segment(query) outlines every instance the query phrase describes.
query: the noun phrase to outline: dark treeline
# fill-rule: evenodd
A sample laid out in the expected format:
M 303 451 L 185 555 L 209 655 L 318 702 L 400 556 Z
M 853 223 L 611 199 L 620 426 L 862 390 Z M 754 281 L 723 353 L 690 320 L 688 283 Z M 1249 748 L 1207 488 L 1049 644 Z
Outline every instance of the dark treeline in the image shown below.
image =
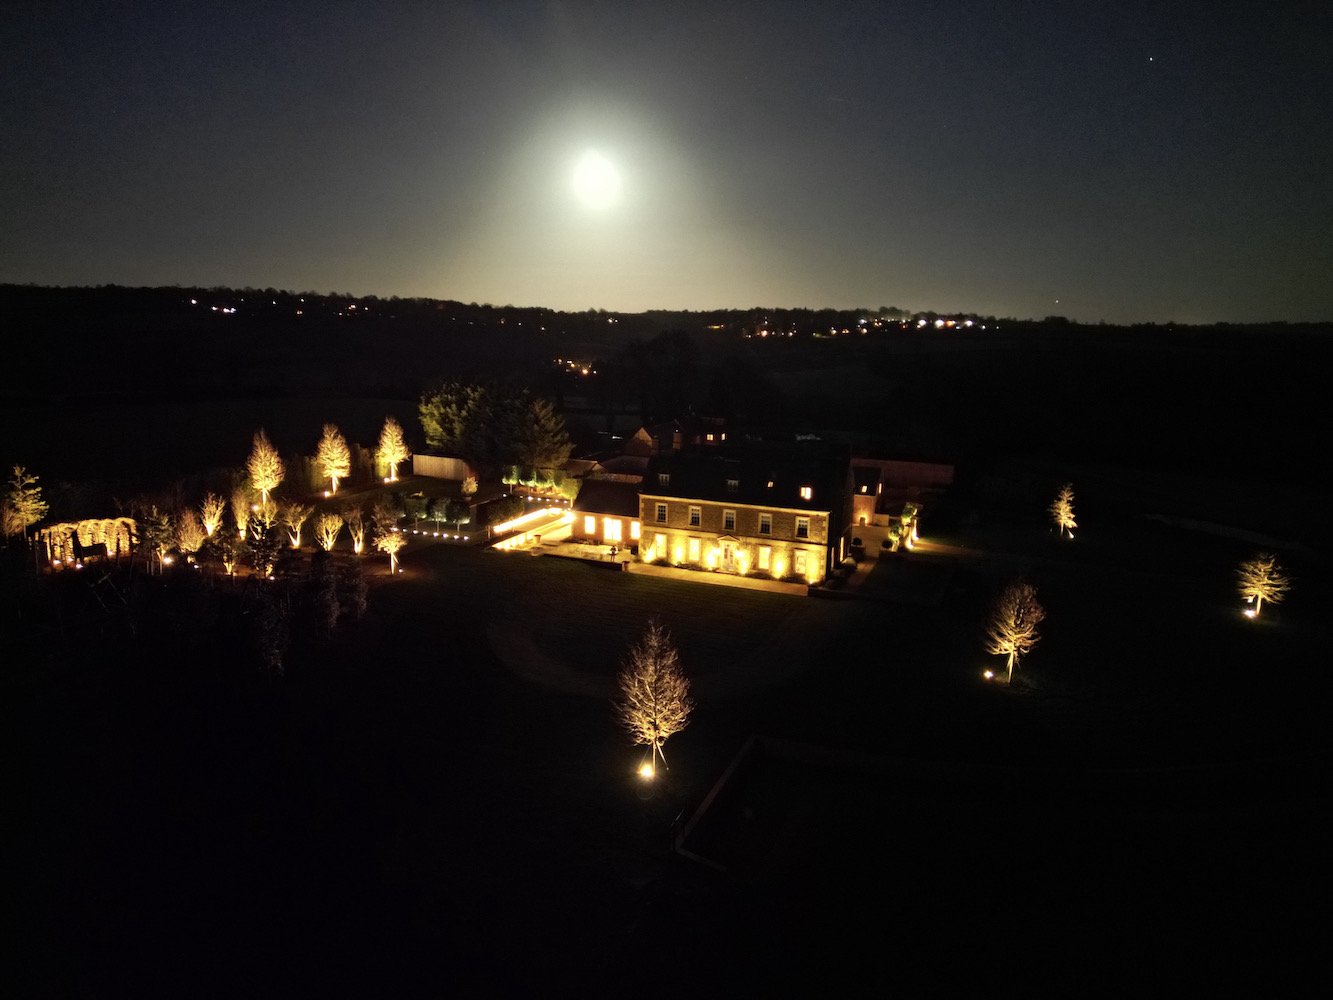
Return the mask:
M 1291 324 L 1188 326 L 1170 323 L 1122 327 L 1080 324 L 1055 316 L 1034 320 L 908 312 L 896 307 L 848 310 L 764 309 L 615 313 L 592 309 L 579 312 L 437 300 L 246 288 L 58 288 L 0 285 L 0 324 L 8 333 L 7 363 L 0 367 L 0 404 L 20 416 L 74 405 L 93 415 L 104 404 L 204 399 L 333 398 L 399 400 L 413 407 L 424 388 L 448 378 L 502 381 L 553 399 L 585 430 L 665 419 L 693 409 L 745 426 L 843 434 L 865 451 L 980 465 L 1000 456 L 1021 455 L 1292 481 L 1301 479 L 1308 430 L 1321 425 L 1322 374 L 1327 368 L 1330 325 Z

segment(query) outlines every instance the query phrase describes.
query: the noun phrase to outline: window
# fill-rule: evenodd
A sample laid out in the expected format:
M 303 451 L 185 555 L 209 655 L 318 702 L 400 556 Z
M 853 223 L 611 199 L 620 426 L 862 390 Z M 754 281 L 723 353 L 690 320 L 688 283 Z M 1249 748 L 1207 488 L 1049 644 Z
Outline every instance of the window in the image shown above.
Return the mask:
M 767 483 L 767 488 L 772 489 L 774 485 L 774 481 L 770 480 Z
M 726 480 L 726 489 L 728 493 L 733 494 L 737 493 L 739 488 L 739 479 L 730 478 Z
M 760 546 L 758 550 L 758 568 L 765 571 L 769 570 L 771 562 L 771 546 Z
M 622 523 L 619 518 L 605 517 L 603 521 L 604 531 L 604 541 L 608 543 L 619 543 L 622 539 Z
M 807 552 L 801 548 L 794 551 L 794 572 L 798 575 L 805 576 L 807 568 Z
M 759 533 L 762 535 L 770 535 L 772 532 L 772 523 L 771 514 L 761 512 L 759 522 Z
M 690 506 L 689 511 L 689 522 L 690 526 L 700 526 L 701 522 L 701 508 L 697 506 Z
M 713 433 L 707 433 L 706 436 L 706 441 L 710 443 L 715 441 L 715 437 Z
M 810 517 L 796 517 L 796 537 L 801 538 L 809 538 Z
M 698 562 L 700 559 L 701 539 L 697 537 L 690 537 L 688 541 L 688 559 L 692 562 Z
M 664 503 L 658 503 L 656 506 L 656 523 L 667 523 L 667 505 Z
M 635 520 L 630 522 L 630 536 L 631 540 L 639 540 L 640 536 L 640 524 L 638 520 Z
M 654 550 L 654 558 L 661 559 L 665 559 L 667 550 L 667 537 L 662 534 L 655 535 Z
M 812 493 L 813 495 L 812 487 L 808 486 L 802 486 L 800 489 L 800 495 L 802 499 L 808 501 L 812 499 Z
M 863 494 L 866 494 L 868 491 L 868 486 L 862 485 L 859 491 Z
M 657 477 L 659 486 L 665 487 L 670 485 L 670 477 L 669 473 L 659 473 Z
M 736 512 L 733 510 L 724 510 L 723 521 L 724 531 L 735 531 Z
M 592 515 L 585 515 L 584 532 L 587 535 L 592 536 L 596 534 L 596 518 Z

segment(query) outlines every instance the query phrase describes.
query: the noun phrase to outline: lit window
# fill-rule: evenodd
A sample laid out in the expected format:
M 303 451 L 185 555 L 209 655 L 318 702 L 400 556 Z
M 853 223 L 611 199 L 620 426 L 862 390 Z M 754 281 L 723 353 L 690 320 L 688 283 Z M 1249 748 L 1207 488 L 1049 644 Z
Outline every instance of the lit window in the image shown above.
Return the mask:
M 667 523 L 667 505 L 664 503 L 658 503 L 656 506 L 656 523 Z
M 635 520 L 630 522 L 630 536 L 631 540 L 638 540 L 640 537 L 640 525 L 639 521 Z
M 772 533 L 772 527 L 771 514 L 765 513 L 760 514 L 759 529 L 759 533 L 763 535 L 768 535 Z
M 809 538 L 810 517 L 796 517 L 796 537 L 801 538 Z
M 655 554 L 655 558 L 661 559 L 665 559 L 667 548 L 667 537 L 662 534 L 656 534 L 654 546 Z
M 689 509 L 689 524 L 692 526 L 700 526 L 701 522 L 701 508 L 696 506 L 691 506 Z
M 868 488 L 866 485 L 862 485 L 860 491 L 862 494 L 866 494 L 868 492 Z
M 724 530 L 730 531 L 734 531 L 735 529 L 736 512 L 733 510 L 724 510 Z
M 698 537 L 690 537 L 688 543 L 688 559 L 692 562 L 698 562 L 700 559 L 700 552 L 701 542 Z
M 606 517 L 603 521 L 604 531 L 604 540 L 609 543 L 618 542 L 622 541 L 622 523 L 619 518 Z
M 714 433 L 708 433 L 706 436 L 706 441 L 712 443 L 715 439 Z
M 584 528 L 585 534 L 592 536 L 596 534 L 596 518 L 592 515 L 587 515 L 585 518 L 585 523 Z
M 811 500 L 813 492 L 811 486 L 803 486 L 800 490 L 800 495 L 803 500 Z
M 774 481 L 771 480 L 767 482 L 767 488 L 772 489 L 774 485 Z
M 670 475 L 667 473 L 658 473 L 658 485 L 664 487 L 670 485 Z
M 761 546 L 758 550 L 758 569 L 766 571 L 770 568 L 771 554 L 771 546 Z
M 733 494 L 738 492 L 739 484 L 739 479 L 727 479 L 726 484 L 727 492 Z

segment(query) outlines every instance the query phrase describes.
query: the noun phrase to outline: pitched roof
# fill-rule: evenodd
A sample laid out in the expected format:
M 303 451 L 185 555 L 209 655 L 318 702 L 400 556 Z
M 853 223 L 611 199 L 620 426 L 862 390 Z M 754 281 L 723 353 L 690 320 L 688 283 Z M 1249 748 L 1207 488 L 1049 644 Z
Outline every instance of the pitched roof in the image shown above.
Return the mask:
M 715 453 L 689 452 L 660 456 L 649 463 L 641 488 L 643 494 L 817 511 L 834 511 L 843 501 L 849 464 L 846 456 L 815 448 L 733 450 Z
M 579 493 L 572 506 L 577 513 L 602 514 L 637 518 L 639 513 L 639 484 L 602 480 L 584 480 Z

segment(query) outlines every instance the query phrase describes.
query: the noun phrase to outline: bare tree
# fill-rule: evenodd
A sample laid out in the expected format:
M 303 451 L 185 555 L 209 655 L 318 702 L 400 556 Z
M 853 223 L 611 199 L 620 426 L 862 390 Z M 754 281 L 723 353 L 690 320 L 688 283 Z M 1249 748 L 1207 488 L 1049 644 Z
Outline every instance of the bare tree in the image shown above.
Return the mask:
M 388 479 L 395 482 L 398 478 L 397 471 L 398 464 L 411 457 L 411 453 L 405 442 L 402 428 L 393 416 L 387 416 L 380 437 L 377 451 L 378 459 L 388 469 Z
M 348 528 L 353 546 L 353 552 L 359 556 L 364 550 L 365 530 L 365 523 L 362 509 L 360 505 L 349 505 L 342 510 L 341 515 Z
M 205 530 L 193 508 L 186 507 L 179 514 L 176 521 L 176 545 L 181 553 L 190 559 L 200 549 L 207 537 Z
M 1248 603 L 1252 603 L 1253 607 L 1246 610 L 1248 616 L 1257 618 L 1264 600 L 1274 604 L 1281 603 L 1290 587 L 1290 580 L 1282 571 L 1273 554 L 1261 553 L 1240 564 L 1237 570 L 1238 585 L 1241 596 Z
M 1074 494 L 1071 483 L 1065 483 L 1060 489 L 1048 510 L 1061 536 L 1068 530 L 1069 538 L 1073 537 L 1073 528 L 1077 526 L 1073 512 Z
M 234 520 L 235 520 L 239 539 L 243 541 L 246 537 L 247 526 L 252 512 L 252 501 L 250 491 L 243 485 L 237 485 L 233 490 L 230 497 L 230 504 Z
M 282 460 L 268 438 L 263 428 L 254 434 L 252 451 L 247 463 L 252 488 L 261 495 L 261 505 L 267 505 L 270 493 L 280 485 L 285 475 L 285 470 Z
M 377 529 L 377 534 L 390 533 L 404 514 L 397 499 L 391 494 L 382 494 L 377 496 L 372 504 L 371 517 Z
M 6 536 L 22 532 L 26 543 L 26 529 L 46 516 L 49 506 L 42 498 L 37 476 L 29 475 L 23 467 L 15 464 L 12 477 L 6 488 L 0 508 L 0 526 Z
M 331 551 L 343 526 L 344 520 L 340 515 L 330 512 L 324 512 L 315 521 L 315 536 L 320 548 L 326 551 Z
M 299 549 L 301 545 L 301 533 L 303 525 L 313 512 L 313 506 L 293 502 L 284 504 L 281 508 L 281 515 L 283 522 L 288 528 L 288 532 L 292 548 Z
M 226 505 L 222 497 L 209 491 L 201 504 L 200 512 L 203 529 L 208 537 L 212 538 L 222 522 Z
M 622 722 L 637 744 L 646 744 L 650 747 L 651 759 L 646 773 L 650 774 L 658 756 L 666 763 L 662 747 L 667 738 L 686 727 L 694 704 L 689 696 L 690 680 L 683 674 L 677 651 L 659 620 L 655 618 L 650 620 L 642 639 L 631 648 L 618 676 L 618 683 L 621 695 L 616 705 Z
M 406 545 L 407 541 L 403 534 L 395 531 L 389 531 L 377 536 L 375 540 L 375 545 L 377 549 L 390 555 L 391 563 L 391 574 L 397 571 L 397 553 Z
M 1013 671 L 1020 657 L 1027 654 L 1040 638 L 1036 626 L 1045 618 L 1045 611 L 1036 600 L 1036 588 L 1023 581 L 1016 581 L 1009 584 L 1000 594 L 991 607 L 986 628 L 987 652 L 1007 657 L 1007 683 L 1011 683 Z
M 315 459 L 323 477 L 331 480 L 331 493 L 336 493 L 339 479 L 346 478 L 350 471 L 351 461 L 350 451 L 345 438 L 333 423 L 323 425 L 323 434 L 318 444 Z
M 255 525 L 261 525 L 271 532 L 279 520 L 281 509 L 278 503 L 270 499 L 263 503 L 253 505 L 250 529 L 252 534 L 255 530 Z

